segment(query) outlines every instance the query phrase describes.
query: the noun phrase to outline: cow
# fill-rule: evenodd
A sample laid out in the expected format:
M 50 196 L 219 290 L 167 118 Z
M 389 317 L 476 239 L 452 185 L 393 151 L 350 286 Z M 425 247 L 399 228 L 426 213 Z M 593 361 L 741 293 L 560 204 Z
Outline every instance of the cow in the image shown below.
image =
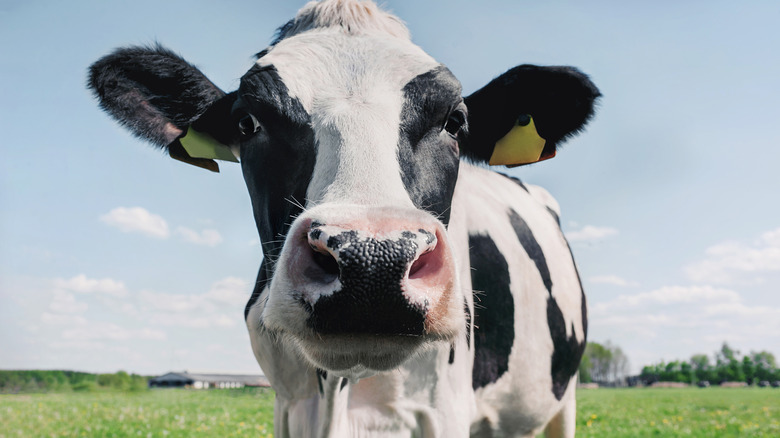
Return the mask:
M 166 150 L 174 159 L 218 172 L 217 160 L 240 161 L 264 254 L 254 289 L 244 311 L 254 355 L 276 392 L 274 426 L 276 437 L 482 437 L 575 435 L 575 378 L 586 340 L 587 305 L 572 254 L 559 225 L 559 205 L 546 190 L 487 169 L 487 165 L 523 165 L 554 157 L 559 145 L 584 129 L 601 94 L 587 76 L 573 67 L 521 65 L 507 71 L 465 98 L 453 73 L 411 42 L 408 30 L 399 19 L 366 0 L 329 0 L 308 3 L 283 27 L 269 47 L 261 51 L 235 91 L 225 93 L 188 62 L 161 45 L 121 47 L 90 66 L 88 83 L 103 110 L 139 137 Z

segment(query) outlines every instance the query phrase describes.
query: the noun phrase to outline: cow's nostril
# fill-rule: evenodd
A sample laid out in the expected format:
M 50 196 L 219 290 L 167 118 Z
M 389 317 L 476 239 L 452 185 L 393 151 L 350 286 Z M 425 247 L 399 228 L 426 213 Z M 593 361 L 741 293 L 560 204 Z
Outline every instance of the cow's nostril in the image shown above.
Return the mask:
M 433 251 L 429 251 L 421 255 L 420 255 L 418 259 L 414 261 L 414 262 L 410 268 L 409 273 L 409 278 L 412 279 L 416 278 L 421 270 L 427 266 L 429 258 L 430 258 Z
M 339 267 L 337 262 L 332 255 L 318 251 L 315 247 L 311 246 L 312 253 L 311 255 L 314 266 L 305 273 L 312 279 L 324 283 L 330 283 L 336 280 L 339 275 Z
M 419 286 L 426 283 L 435 282 L 444 265 L 444 260 L 445 256 L 443 251 L 444 245 L 436 245 L 437 239 L 431 235 L 432 238 L 426 251 L 417 258 L 409 269 L 408 275 L 408 279 L 412 281 Z

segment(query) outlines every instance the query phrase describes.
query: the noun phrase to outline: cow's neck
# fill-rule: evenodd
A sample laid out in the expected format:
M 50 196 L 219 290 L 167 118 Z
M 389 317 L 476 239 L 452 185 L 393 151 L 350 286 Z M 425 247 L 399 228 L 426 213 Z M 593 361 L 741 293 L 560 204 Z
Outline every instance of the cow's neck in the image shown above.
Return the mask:
M 346 379 L 342 377 L 328 376 L 326 373 L 318 371 L 318 381 L 321 386 L 320 399 L 318 404 L 317 421 L 317 438 L 348 436 L 349 424 L 349 417 L 348 413 L 350 388 Z
M 410 436 L 413 431 L 422 436 L 437 436 L 437 421 L 434 417 L 435 409 L 429 404 L 436 389 L 434 381 L 432 385 L 417 386 L 411 394 L 408 385 L 409 375 L 404 369 L 380 374 L 351 383 L 344 378 L 318 373 L 322 388 L 317 405 L 317 438 L 366 436 L 379 437 L 393 437 Z
M 353 382 L 329 373 L 316 371 L 317 396 L 288 400 L 277 400 L 277 411 L 274 415 L 284 423 L 283 429 L 288 434 L 284 436 L 329 437 L 399 437 L 420 436 L 425 437 L 448 436 L 452 424 L 463 422 L 467 431 L 470 418 L 468 409 L 460 409 L 460 413 L 452 410 L 455 405 L 470 406 L 470 385 L 464 386 L 464 392 L 452 387 L 453 380 L 459 382 L 464 379 L 450 376 L 451 365 L 447 363 L 448 353 L 431 349 L 410 360 L 404 367 Z M 311 423 L 305 424 L 299 423 L 306 417 Z M 466 417 L 452 420 L 453 416 Z

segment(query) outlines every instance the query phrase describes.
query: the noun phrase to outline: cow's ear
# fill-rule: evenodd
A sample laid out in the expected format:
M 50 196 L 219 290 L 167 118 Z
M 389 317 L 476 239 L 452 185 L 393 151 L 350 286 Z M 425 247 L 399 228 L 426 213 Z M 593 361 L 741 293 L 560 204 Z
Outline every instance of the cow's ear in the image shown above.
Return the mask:
M 553 157 L 559 144 L 582 130 L 594 113 L 595 102 L 602 95 L 586 75 L 572 67 L 542 67 L 530 65 L 522 65 L 511 69 L 465 99 L 468 110 L 468 134 L 461 145 L 462 154 L 476 161 L 486 162 L 492 165 L 504 165 L 513 166 L 533 163 Z
M 228 123 L 235 95 L 224 93 L 196 68 L 171 51 L 158 45 L 153 47 L 131 47 L 119 49 L 95 62 L 89 69 L 88 86 L 99 100 L 100 107 L 135 135 L 168 151 L 171 157 L 218 173 L 218 166 L 214 159 L 237 161 L 231 149 L 235 134 L 228 131 L 232 124 Z

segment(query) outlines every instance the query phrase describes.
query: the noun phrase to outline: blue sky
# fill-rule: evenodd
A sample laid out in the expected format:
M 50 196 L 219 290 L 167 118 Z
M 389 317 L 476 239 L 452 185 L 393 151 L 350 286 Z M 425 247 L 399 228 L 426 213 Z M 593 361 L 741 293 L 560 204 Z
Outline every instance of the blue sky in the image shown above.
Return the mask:
M 779 2 L 631 2 L 393 1 L 382 3 L 406 21 L 415 42 L 456 73 L 468 94 L 510 67 L 523 63 L 576 65 L 589 74 L 604 94 L 598 115 L 585 134 L 571 141 L 554 160 L 509 171 L 524 181 L 545 186 L 561 203 L 563 227 L 572 244 L 590 303 L 590 340 L 614 342 L 626 351 L 635 370 L 645 364 L 716 351 L 724 340 L 740 351 L 769 350 L 780 357 L 780 176 L 780 132 L 777 128 L 780 111 Z M 178 369 L 257 372 L 241 314 L 262 257 L 240 168 L 223 162 L 221 174 L 212 174 L 170 159 L 125 132 L 100 111 L 84 85 L 89 64 L 118 46 L 159 42 L 180 53 L 224 89 L 231 91 L 273 34 L 304 3 L 268 1 L 74 2 L 1 0 L 0 5 L 0 148 L 0 364 L 0 368 L 53 368 L 98 371 L 124 370 L 152 374 Z

